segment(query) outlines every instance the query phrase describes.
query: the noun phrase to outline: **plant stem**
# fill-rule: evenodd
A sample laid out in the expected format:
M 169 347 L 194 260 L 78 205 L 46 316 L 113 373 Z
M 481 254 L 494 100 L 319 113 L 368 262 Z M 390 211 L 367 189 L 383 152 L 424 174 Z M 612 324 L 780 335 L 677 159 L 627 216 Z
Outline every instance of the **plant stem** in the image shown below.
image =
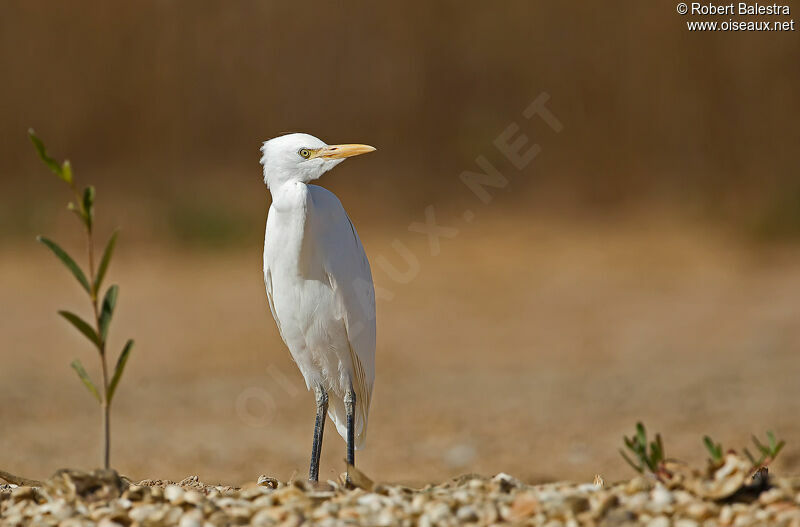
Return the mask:
M 103 413 L 103 418 L 104 450 L 104 468 L 109 470 L 110 466 L 110 406 L 107 401 L 104 400 L 101 406 Z
M 110 469 L 110 403 L 108 399 L 108 371 L 106 357 L 106 341 L 101 332 L 100 315 L 98 304 L 98 292 L 95 287 L 95 281 L 96 281 L 93 246 L 93 230 L 88 223 L 85 227 L 87 238 L 88 261 L 91 290 L 90 297 L 93 309 L 97 334 L 101 336 L 101 346 L 99 350 L 102 372 L 101 410 L 102 416 L 103 458 L 103 465 L 105 469 Z M 76 196 L 76 200 L 80 201 L 81 197 L 77 190 L 73 184 L 73 190 Z
M 102 372 L 102 381 L 101 404 L 103 433 L 104 455 L 104 469 L 110 469 L 110 403 L 108 399 L 108 372 L 106 356 L 106 342 L 104 337 L 102 337 L 99 311 L 98 306 L 97 292 L 93 290 L 92 301 L 95 317 L 96 328 L 98 335 L 101 335 L 101 347 L 99 352 L 100 356 Z M 90 273 L 92 284 L 95 282 L 95 276 L 92 245 L 92 232 L 87 230 L 89 245 L 89 261 Z

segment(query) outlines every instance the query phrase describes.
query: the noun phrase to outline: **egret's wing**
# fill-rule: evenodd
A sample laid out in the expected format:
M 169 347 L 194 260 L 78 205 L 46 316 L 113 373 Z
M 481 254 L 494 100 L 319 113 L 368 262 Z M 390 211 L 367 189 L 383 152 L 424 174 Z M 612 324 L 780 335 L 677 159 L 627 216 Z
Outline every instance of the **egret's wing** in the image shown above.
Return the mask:
M 279 333 L 284 341 L 285 343 L 285 339 L 281 330 L 281 326 L 280 321 L 276 314 L 273 297 L 272 273 L 270 269 L 265 268 L 264 276 L 265 284 L 268 300 L 269 307 L 277 326 Z
M 318 218 L 315 230 L 322 245 L 323 266 L 335 297 L 335 304 L 338 310 L 336 317 L 343 321 L 348 342 L 350 359 L 353 367 L 351 380 L 356 396 L 356 415 L 357 445 L 363 444 L 366 436 L 366 428 L 375 374 L 375 350 L 376 338 L 375 315 L 375 296 L 370 267 L 365 251 L 353 225 L 338 199 L 326 190 L 310 185 L 315 211 L 314 217 Z

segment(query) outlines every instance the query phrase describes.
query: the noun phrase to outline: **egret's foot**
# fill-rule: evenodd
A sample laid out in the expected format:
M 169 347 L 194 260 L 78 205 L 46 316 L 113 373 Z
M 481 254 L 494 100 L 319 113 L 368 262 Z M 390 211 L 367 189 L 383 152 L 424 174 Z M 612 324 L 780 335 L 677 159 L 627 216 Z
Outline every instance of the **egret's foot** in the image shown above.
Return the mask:
M 351 489 L 358 488 L 371 492 L 375 485 L 371 478 L 354 466 L 348 465 L 348 470 L 340 476 L 340 480 L 345 488 Z
M 308 483 L 308 487 L 313 490 L 319 492 L 323 492 L 334 491 L 335 489 L 330 483 L 326 482 L 315 481 L 309 480 Z
M 352 479 L 350 473 L 349 466 L 348 471 L 344 473 L 340 474 L 339 479 L 340 484 L 346 489 L 351 490 L 357 488 Z

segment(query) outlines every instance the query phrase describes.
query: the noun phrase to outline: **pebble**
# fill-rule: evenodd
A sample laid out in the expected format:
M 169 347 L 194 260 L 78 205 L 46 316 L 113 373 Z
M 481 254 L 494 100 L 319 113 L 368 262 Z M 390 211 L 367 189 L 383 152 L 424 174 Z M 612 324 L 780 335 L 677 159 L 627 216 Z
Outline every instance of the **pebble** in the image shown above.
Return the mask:
M 184 494 L 183 498 L 185 502 L 189 504 L 196 505 L 200 504 L 205 499 L 202 493 L 201 493 L 196 490 L 190 490 Z
M 573 514 L 578 514 L 586 511 L 590 509 L 590 503 L 587 497 L 581 496 L 572 495 L 568 496 L 564 499 L 564 507 Z
M 696 502 L 687 506 L 685 510 L 687 515 L 692 518 L 701 521 L 714 517 L 718 515 L 718 507 L 716 504 L 701 502 Z
M 12 500 L 16 501 L 27 500 L 33 500 L 35 497 L 35 491 L 33 487 L 25 486 L 15 487 L 11 492 L 11 496 Z
M 431 520 L 435 523 L 446 520 L 450 516 L 453 514 L 449 506 L 445 503 L 433 503 L 430 507 L 426 507 L 426 513 Z
M 160 487 L 150 487 L 149 491 L 151 499 L 155 500 L 156 501 L 160 501 L 163 497 L 163 489 Z
M 40 507 L 40 511 L 45 514 L 50 514 L 54 519 L 63 520 L 70 517 L 75 513 L 74 508 L 66 503 L 59 501 L 46 503 Z
M 168 485 L 164 490 L 164 498 L 168 501 L 173 504 L 178 504 L 182 503 L 184 495 L 184 490 L 180 486 L 176 485 Z
M 136 522 L 143 523 L 147 520 L 152 516 L 155 516 L 158 512 L 158 508 L 154 505 L 141 505 L 134 508 L 129 512 L 129 518 Z
M 628 494 L 636 494 L 642 492 L 651 490 L 653 487 L 653 482 L 640 476 L 637 476 L 628 482 L 625 487 L 625 492 Z
M 279 484 L 278 480 L 274 478 L 264 475 L 260 475 L 257 481 L 257 485 L 268 487 L 273 489 L 278 488 Z
M 529 492 L 522 492 L 515 497 L 508 512 L 504 517 L 513 521 L 518 521 L 531 516 L 540 511 L 541 507 L 540 502 L 535 493 Z
M 594 497 L 592 503 L 592 510 L 594 517 L 601 518 L 605 516 L 607 512 L 620 504 L 620 500 L 618 496 L 609 492 L 604 492 Z
M 785 500 L 790 500 L 791 498 L 785 493 L 783 489 L 775 487 L 761 493 L 759 497 L 760 503 L 765 504 L 770 504 Z
M 672 504 L 675 500 L 671 492 L 662 485 L 659 484 L 652 490 L 651 495 L 652 504 L 662 507 Z
M 463 505 L 457 510 L 456 515 L 457 519 L 461 522 L 474 522 L 478 520 L 478 514 L 475 508 L 469 505 Z
M 275 521 L 269 509 L 264 509 L 255 513 L 251 520 L 251 524 L 255 526 L 269 525 L 273 525 Z M 178 527 L 203 527 L 199 520 L 196 524 L 182 524 Z
M 665 516 L 658 516 L 651 519 L 647 522 L 646 527 L 670 527 L 671 524 L 669 519 Z
M 729 505 L 724 505 L 721 510 L 719 516 L 720 523 L 723 525 L 729 525 L 732 523 L 734 516 L 733 508 Z
M 649 502 L 650 498 L 649 494 L 642 492 L 629 496 L 625 503 L 625 505 L 629 508 L 636 510 L 644 509 Z
M 253 500 L 253 508 L 260 509 L 273 506 L 276 503 L 272 496 L 268 495 L 263 495 L 258 497 Z

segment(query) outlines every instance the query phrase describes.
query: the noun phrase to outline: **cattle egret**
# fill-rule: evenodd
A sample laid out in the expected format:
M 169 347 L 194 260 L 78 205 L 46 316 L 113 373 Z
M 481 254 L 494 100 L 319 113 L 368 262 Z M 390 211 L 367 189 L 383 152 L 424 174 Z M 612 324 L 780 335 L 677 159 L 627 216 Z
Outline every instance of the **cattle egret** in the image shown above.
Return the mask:
M 354 450 L 363 447 L 366 438 L 367 420 L 374 379 L 374 356 L 376 340 L 374 288 L 368 259 L 354 227 L 338 198 L 328 190 L 309 183 L 347 158 L 374 151 L 374 147 L 358 144 L 328 145 L 316 137 L 301 133 L 294 133 L 267 140 L 261 149 L 264 179 L 272 197 L 266 225 L 264 253 L 264 277 L 269 306 L 281 336 L 303 376 L 308 389 L 314 391 L 316 402 L 316 416 L 309 473 L 309 481 L 318 482 L 320 457 L 326 413 L 331 417 L 339 433 L 346 441 L 346 458 L 348 465 L 354 465 Z

